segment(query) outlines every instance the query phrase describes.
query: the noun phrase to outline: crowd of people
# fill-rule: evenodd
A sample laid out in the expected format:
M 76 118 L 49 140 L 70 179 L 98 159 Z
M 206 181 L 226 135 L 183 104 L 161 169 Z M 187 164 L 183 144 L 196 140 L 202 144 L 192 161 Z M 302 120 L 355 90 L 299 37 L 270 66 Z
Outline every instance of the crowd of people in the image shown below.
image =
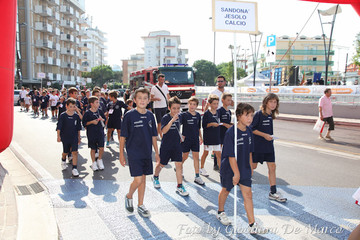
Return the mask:
M 151 175 L 154 188 L 161 188 L 160 181 L 160 174 L 162 170 L 170 161 L 175 162 L 176 192 L 183 197 L 190 195 L 183 184 L 183 164 L 187 159 L 191 150 L 194 163 L 194 182 L 205 187 L 205 183 L 201 177 L 209 176 L 204 167 L 206 158 L 210 152 L 214 152 L 214 170 L 219 172 L 222 189 L 218 195 L 219 203 L 217 217 L 222 224 L 227 225 L 231 223 L 224 211 L 225 202 L 231 190 L 235 185 L 239 185 L 244 199 L 244 205 L 248 218 L 250 233 L 262 233 L 264 229 L 256 224 L 254 216 L 251 185 L 253 172 L 259 163 L 267 162 L 270 186 L 268 198 L 282 203 L 287 201 L 276 188 L 276 170 L 273 140 L 273 121 L 278 113 L 279 99 L 276 94 L 270 93 L 264 98 L 260 111 L 255 111 L 251 104 L 241 103 L 235 106 L 236 128 L 231 119 L 232 114 L 229 108 L 233 105 L 232 95 L 225 91 L 226 80 L 222 75 L 217 78 L 218 88 L 209 95 L 207 108 L 202 117 L 197 111 L 199 100 L 194 96 L 188 99 L 188 110 L 181 113 L 181 101 L 176 97 L 170 97 L 166 84 L 164 75 L 160 74 L 158 78 L 158 83 L 150 90 L 141 87 L 132 93 L 125 92 L 126 102 L 118 99 L 118 92 L 96 87 L 92 90 L 79 90 L 73 87 L 59 91 L 55 89 L 21 89 L 21 111 L 28 111 L 31 105 L 35 116 L 39 116 L 39 105 L 43 117 L 48 117 L 48 108 L 51 108 L 52 118 L 58 118 L 56 129 L 58 142 L 62 142 L 63 148 L 61 159 L 61 168 L 64 172 L 68 167 L 67 160 L 72 167 L 71 171 L 74 177 L 80 176 L 77 169 L 78 149 L 80 142 L 80 132 L 85 128 L 91 159 L 91 167 L 93 171 L 104 170 L 103 158 L 104 146 L 108 146 L 116 129 L 119 143 L 119 156 L 120 164 L 125 167 L 128 163 L 130 174 L 133 180 L 125 197 L 125 210 L 130 213 L 134 212 L 133 195 L 138 190 L 138 211 L 141 216 L 150 217 L 150 211 L 144 206 L 144 200 L 146 181 L 146 176 Z M 237 159 L 235 159 L 234 142 L 235 129 L 237 129 Z M 156 162 L 154 170 L 152 159 L 152 152 L 154 148 Z M 204 150 L 200 159 L 200 147 L 204 143 Z M 151 107 L 150 102 L 153 102 L 154 112 L 150 111 Z M 159 149 L 156 141 L 161 141 Z

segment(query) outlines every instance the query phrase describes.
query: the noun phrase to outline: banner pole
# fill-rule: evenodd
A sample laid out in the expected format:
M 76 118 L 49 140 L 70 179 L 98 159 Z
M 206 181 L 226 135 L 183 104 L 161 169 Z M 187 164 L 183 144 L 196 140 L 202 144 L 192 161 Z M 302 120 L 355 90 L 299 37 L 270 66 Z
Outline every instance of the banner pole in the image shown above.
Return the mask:
M 237 98 L 237 50 L 236 37 L 236 33 L 234 33 L 234 53 L 233 51 L 234 57 L 233 55 L 234 62 L 233 60 L 234 68 L 234 115 L 234 151 L 236 163 L 237 161 L 237 120 L 236 116 Z M 234 188 L 234 227 L 236 233 L 237 225 L 237 185 L 235 185 Z

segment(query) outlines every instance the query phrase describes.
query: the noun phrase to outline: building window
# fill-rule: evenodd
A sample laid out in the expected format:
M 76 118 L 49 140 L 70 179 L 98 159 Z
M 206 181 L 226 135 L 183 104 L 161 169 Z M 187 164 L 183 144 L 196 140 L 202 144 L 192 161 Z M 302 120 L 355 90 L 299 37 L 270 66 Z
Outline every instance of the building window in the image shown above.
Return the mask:
M 317 61 L 317 57 L 313 57 L 313 61 Z
M 167 46 L 171 46 L 171 39 L 167 39 Z
M 166 60 L 166 63 L 169 64 L 172 62 L 170 60 Z
M 167 56 L 171 56 L 171 50 L 169 49 L 167 49 Z

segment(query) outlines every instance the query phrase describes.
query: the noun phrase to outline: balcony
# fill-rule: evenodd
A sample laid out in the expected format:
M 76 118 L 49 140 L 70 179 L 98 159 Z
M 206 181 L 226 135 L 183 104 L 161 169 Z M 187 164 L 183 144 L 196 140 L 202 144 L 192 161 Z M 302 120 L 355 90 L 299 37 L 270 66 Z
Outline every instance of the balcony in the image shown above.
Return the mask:
M 74 36 L 70 34 L 61 34 L 61 40 L 65 41 L 69 41 L 73 42 L 74 40 Z
M 51 65 L 59 66 L 60 68 L 61 64 L 61 59 L 53 59 L 53 64 Z
M 35 46 L 38 48 L 51 49 L 53 48 L 53 43 L 52 41 L 42 40 L 36 40 Z
M 69 28 L 73 29 L 74 27 L 74 23 L 73 21 L 65 20 L 61 20 L 60 25 L 61 26 L 65 28 Z
M 52 65 L 53 61 L 54 60 L 50 57 L 37 56 L 36 59 L 36 63 L 39 64 L 48 64 Z
M 52 16 L 52 12 L 51 8 L 41 5 L 36 5 L 35 8 L 35 13 L 40 15 L 44 17 L 50 17 Z
M 60 4 L 60 0 L 47 0 L 47 3 L 52 6 L 58 6 Z
M 82 17 L 79 19 L 79 23 L 82 25 L 89 26 L 91 25 L 90 19 Z
M 48 19 L 52 20 L 55 20 L 60 21 L 60 14 L 57 12 L 55 12 L 52 16 L 52 17 Z
M 35 30 L 43 32 L 52 33 L 53 30 L 52 25 L 48 24 L 44 22 L 35 22 Z
M 75 17 L 78 19 L 80 17 L 80 13 L 77 11 L 75 11 Z
M 60 7 L 60 12 L 67 15 L 74 15 L 74 9 L 72 7 L 63 5 L 61 6 Z
M 70 68 L 74 69 L 75 65 L 73 62 L 62 62 L 61 64 L 61 68 Z
M 53 29 L 52 34 L 55 35 L 60 36 L 60 29 L 56 27 L 54 28 Z
M 75 24 L 75 27 L 74 27 L 77 32 L 81 31 L 80 30 L 80 28 L 78 24 Z
M 163 47 L 168 48 L 175 48 L 177 46 L 173 45 L 169 44 L 171 45 L 169 45 L 167 44 Z
M 74 53 L 76 57 L 78 57 L 79 59 L 80 55 L 80 52 L 79 51 L 75 51 L 75 53 Z
M 295 66 L 325 66 L 325 61 L 321 61 L 303 60 L 283 60 L 279 65 L 279 61 L 276 62 L 272 65 L 290 66 L 288 65 Z M 329 61 L 329 66 L 334 66 L 334 61 Z
M 61 74 L 55 74 L 54 76 L 54 80 L 59 81 L 61 81 Z
M 53 73 L 46 73 L 46 77 L 50 80 L 54 80 L 54 76 Z
M 80 44 L 80 39 L 77 37 L 75 37 L 75 41 L 73 41 L 77 44 Z
M 61 54 L 68 55 L 74 55 L 74 49 L 72 48 L 61 48 Z
M 86 42 L 81 42 L 79 46 L 81 48 L 88 49 L 88 43 Z
M 60 44 L 58 43 L 54 44 L 53 44 L 52 48 L 54 49 L 52 50 L 60 51 Z
M 323 56 L 325 55 L 325 51 L 323 50 L 289 50 L 288 54 L 291 55 L 319 55 Z M 287 49 L 277 49 L 276 52 L 277 55 L 284 55 L 286 53 Z M 334 50 L 330 51 L 330 55 L 334 55 Z
M 81 70 L 81 68 L 80 64 L 76 64 L 76 68 L 77 70 Z
M 75 77 L 73 76 L 68 76 L 64 75 L 63 74 L 62 79 L 64 82 L 64 84 L 71 84 L 75 85 Z M 67 82 L 72 82 L 70 83 L 65 83 Z

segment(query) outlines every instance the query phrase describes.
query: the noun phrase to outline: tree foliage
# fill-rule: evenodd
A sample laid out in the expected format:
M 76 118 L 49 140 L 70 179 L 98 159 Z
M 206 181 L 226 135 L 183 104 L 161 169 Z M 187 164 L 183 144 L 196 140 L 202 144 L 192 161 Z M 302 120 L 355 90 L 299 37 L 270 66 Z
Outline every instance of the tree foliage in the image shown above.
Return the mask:
M 91 76 L 93 84 L 98 85 L 96 86 L 101 86 L 105 83 L 114 78 L 114 74 L 111 67 L 108 65 L 102 65 L 92 68 L 91 72 Z
M 219 73 L 217 68 L 215 64 L 209 61 L 205 60 L 198 60 L 194 62 L 193 66 L 196 70 L 196 75 L 195 84 L 199 86 L 208 85 L 214 85 L 214 80 Z
M 353 60 L 355 65 L 360 66 L 360 33 L 358 33 L 356 37 L 355 44 L 355 55 L 353 56 Z
M 231 62 L 227 62 L 216 65 L 220 75 L 223 75 L 227 80 L 231 82 L 231 85 L 233 85 L 234 73 L 234 69 L 233 62 L 229 61 Z M 237 79 L 239 80 L 247 76 L 247 74 L 245 70 L 241 68 L 237 68 Z

